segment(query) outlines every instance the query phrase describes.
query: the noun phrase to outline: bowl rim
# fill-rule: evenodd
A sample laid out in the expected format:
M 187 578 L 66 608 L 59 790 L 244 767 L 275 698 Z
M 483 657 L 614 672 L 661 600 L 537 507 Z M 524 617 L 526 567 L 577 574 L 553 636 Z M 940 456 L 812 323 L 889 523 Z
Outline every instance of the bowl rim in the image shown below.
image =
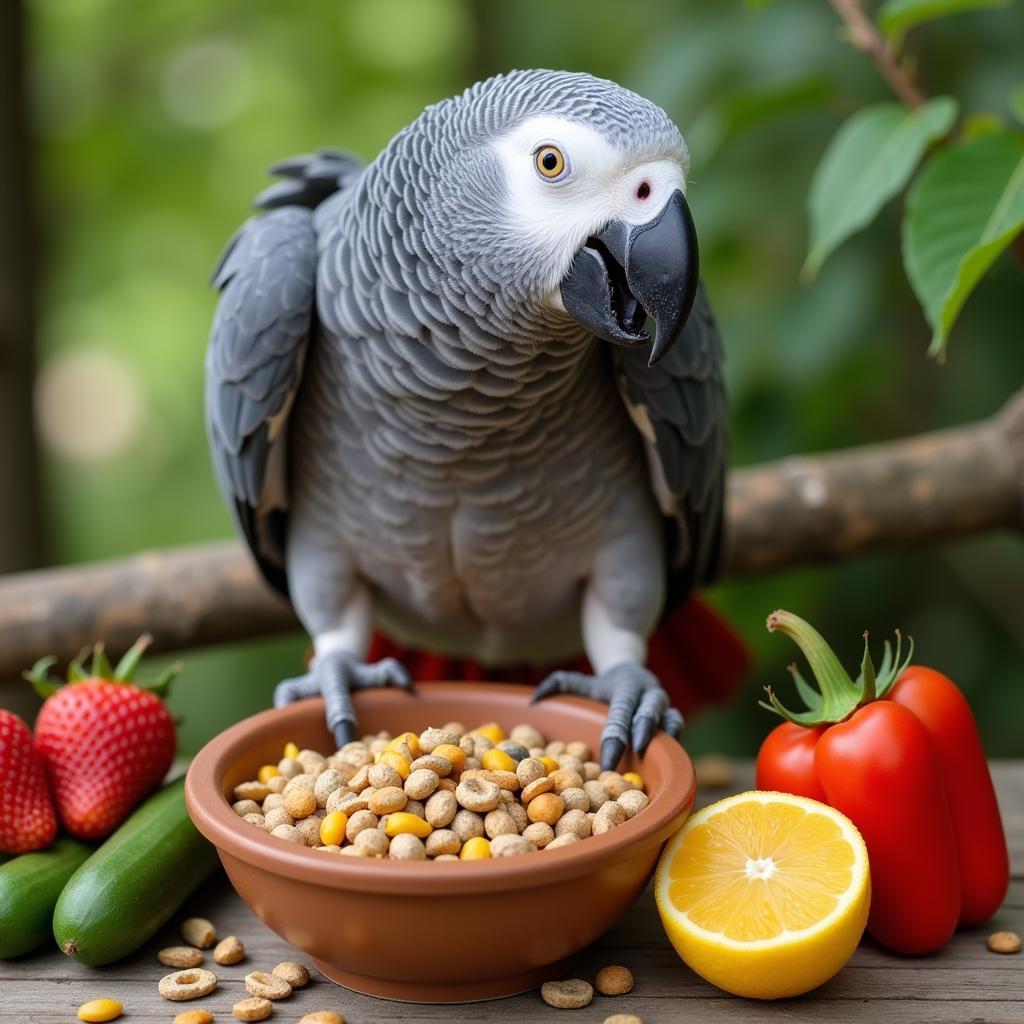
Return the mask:
M 659 731 L 644 756 L 654 754 L 669 761 L 668 775 L 677 776 L 684 785 L 662 787 L 639 814 L 606 833 L 535 858 L 530 855 L 453 863 L 381 860 L 376 858 L 328 857 L 318 851 L 239 826 L 239 818 L 224 795 L 221 780 L 231 763 L 242 754 L 254 732 L 260 732 L 271 723 L 286 732 L 289 722 L 323 714 L 323 698 L 311 698 L 248 716 L 214 737 L 194 756 L 186 775 L 184 800 L 194 825 L 220 852 L 275 875 L 293 876 L 301 872 L 307 882 L 330 888 L 396 895 L 396 881 L 414 885 L 405 896 L 474 893 L 533 888 L 599 871 L 623 859 L 625 852 L 663 843 L 680 826 L 672 824 L 692 807 L 696 791 L 696 777 L 689 756 L 678 741 Z M 533 687 L 500 683 L 473 683 L 473 694 L 507 698 L 532 694 Z M 548 698 L 603 720 L 608 710 L 604 704 L 574 695 Z M 422 685 L 425 692 L 465 696 L 467 683 L 437 682 Z M 356 701 L 375 699 L 395 691 L 373 690 L 354 695 Z M 204 793 L 217 794 L 212 802 Z

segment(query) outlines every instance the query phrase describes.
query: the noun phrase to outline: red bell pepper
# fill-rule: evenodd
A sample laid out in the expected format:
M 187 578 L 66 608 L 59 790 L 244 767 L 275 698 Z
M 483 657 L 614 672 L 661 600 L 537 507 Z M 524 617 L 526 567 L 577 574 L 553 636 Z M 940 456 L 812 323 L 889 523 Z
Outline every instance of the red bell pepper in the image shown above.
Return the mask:
M 895 654 L 888 643 L 877 673 L 866 645 L 859 678 L 853 681 L 819 633 L 798 617 L 779 610 L 768 618 L 768 629 L 788 634 L 804 652 L 821 692 L 814 690 L 792 666 L 796 687 L 809 709 L 800 713 L 788 710 L 769 687 L 767 708 L 787 719 L 765 739 L 757 759 L 757 788 L 794 793 L 821 800 L 845 813 L 860 830 L 869 850 L 873 898 L 867 930 L 883 945 L 906 954 L 926 954 L 944 946 L 958 924 L 978 924 L 993 914 L 1005 895 L 1009 876 L 1007 847 L 988 767 L 969 704 L 953 682 L 938 672 L 901 661 L 899 634 Z

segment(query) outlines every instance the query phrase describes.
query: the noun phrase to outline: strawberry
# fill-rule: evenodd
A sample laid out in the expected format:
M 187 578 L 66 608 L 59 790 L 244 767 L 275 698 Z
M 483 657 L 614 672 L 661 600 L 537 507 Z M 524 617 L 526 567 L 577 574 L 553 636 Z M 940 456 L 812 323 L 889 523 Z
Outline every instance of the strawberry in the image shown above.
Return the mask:
M 31 731 L 21 718 L 9 711 L 0 710 L 0 851 L 11 854 L 19 854 L 34 851 L 50 845 L 56 836 L 57 821 L 47 782 L 45 763 L 37 750 Z
M 69 684 L 60 688 L 48 679 L 47 672 L 55 658 L 42 659 L 26 676 L 46 699 L 38 716 L 35 730 L 37 745 L 48 763 L 59 819 L 68 832 L 82 839 L 106 838 L 128 815 L 135 805 L 163 779 L 171 764 L 176 746 L 174 722 L 161 699 L 178 667 L 173 665 L 160 679 L 150 684 L 132 684 L 132 677 L 150 638 L 144 635 L 113 670 L 100 644 L 96 644 L 89 673 L 77 659 L 69 668 Z

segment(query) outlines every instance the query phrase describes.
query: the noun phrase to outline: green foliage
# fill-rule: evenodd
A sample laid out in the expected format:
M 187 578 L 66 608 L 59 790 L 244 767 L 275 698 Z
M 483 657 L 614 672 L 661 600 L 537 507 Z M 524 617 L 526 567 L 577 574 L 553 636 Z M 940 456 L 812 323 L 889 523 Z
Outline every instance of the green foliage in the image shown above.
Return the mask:
M 835 135 L 818 168 L 811 186 L 808 205 L 811 219 L 810 251 L 804 267 L 804 276 L 813 277 L 830 253 L 851 235 L 871 222 L 883 205 L 907 184 L 928 144 L 948 132 L 956 117 L 957 103 L 949 97 L 938 97 L 912 111 L 896 103 L 878 104 L 861 110 L 849 118 Z
M 810 193 L 811 243 L 804 269 L 805 279 L 813 276 L 830 253 L 845 239 L 872 222 L 885 202 L 907 186 L 929 145 L 934 143 L 907 207 L 903 228 L 904 267 L 933 330 L 929 353 L 943 360 L 952 323 L 982 276 L 1021 229 L 1021 181 L 1016 153 L 1024 143 L 1024 135 L 1008 133 L 999 117 L 983 110 L 966 113 L 958 132 L 952 132 L 958 106 L 950 97 L 939 97 L 910 109 L 897 104 L 874 105 L 854 113 L 837 132 L 819 164 Z M 916 25 L 979 8 L 1007 7 L 1010 0 L 887 0 L 877 15 L 896 62 L 903 35 Z M 1020 88 L 1010 98 L 1015 110 L 1021 103 Z
M 917 25 L 954 15 L 984 8 L 1000 8 L 1008 6 L 1013 0 L 886 0 L 879 9 L 877 18 L 880 28 L 891 41 L 900 40 L 904 34 Z
M 910 193 L 904 225 L 904 252 L 908 275 L 934 329 L 931 352 L 942 353 L 951 326 L 976 282 L 1024 227 L 1024 137 L 1008 133 L 982 136 L 953 146 L 933 159 Z

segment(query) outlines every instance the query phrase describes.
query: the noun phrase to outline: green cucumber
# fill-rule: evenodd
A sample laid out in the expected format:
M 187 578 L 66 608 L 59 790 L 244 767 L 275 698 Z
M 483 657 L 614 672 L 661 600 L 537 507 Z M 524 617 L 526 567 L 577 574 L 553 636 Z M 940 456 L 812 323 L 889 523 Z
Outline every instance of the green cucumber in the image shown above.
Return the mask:
M 173 914 L 198 885 L 209 876 L 219 862 L 214 848 L 199 834 L 186 812 L 183 793 L 184 779 L 179 779 L 150 797 L 122 825 L 71 877 L 59 898 L 53 916 L 53 934 L 61 950 L 78 961 L 95 967 L 122 959 L 147 941 Z
M 60 838 L 46 850 L 21 855 L 0 865 L 0 959 L 16 957 L 35 949 L 51 937 L 54 906 L 66 882 L 91 853 L 92 848 L 74 839 Z

